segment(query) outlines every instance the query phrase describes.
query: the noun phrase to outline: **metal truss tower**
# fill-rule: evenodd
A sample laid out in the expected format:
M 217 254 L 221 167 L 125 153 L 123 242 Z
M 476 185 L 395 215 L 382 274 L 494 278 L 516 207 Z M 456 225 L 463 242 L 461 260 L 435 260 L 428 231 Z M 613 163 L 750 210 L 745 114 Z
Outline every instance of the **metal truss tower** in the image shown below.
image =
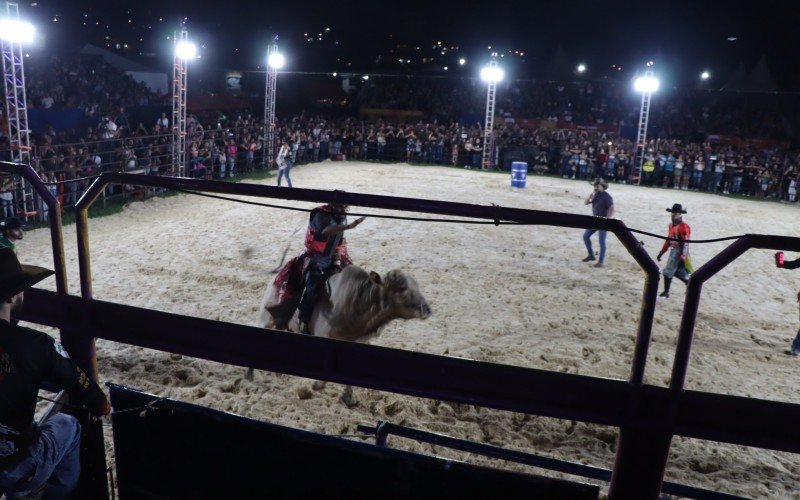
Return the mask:
M 2 57 L 5 104 L 5 111 L 7 118 L 12 162 L 22 164 L 30 164 L 31 155 L 26 98 L 22 43 L 18 41 L 11 41 L 2 39 Z M 32 186 L 20 176 L 15 181 L 15 198 L 22 201 L 14 208 L 22 210 L 18 214 L 26 219 L 36 214 L 36 210 Z M 6 19 L 13 21 L 19 21 L 19 9 L 17 3 L 6 2 Z
M 636 184 L 641 184 L 643 164 L 646 152 L 646 140 L 652 91 L 648 90 L 643 90 L 638 128 L 635 155 L 636 153 L 634 175 Z M 651 64 L 647 66 L 644 78 L 650 80 L 654 79 L 654 75 Z
M 495 113 L 496 89 L 497 81 L 494 77 L 487 80 L 487 91 L 486 110 L 483 147 L 482 169 L 494 168 L 494 156 L 493 151 L 494 147 L 493 134 L 493 125 Z M 497 70 L 498 64 L 494 53 L 488 67 L 493 75 Z
M 264 165 L 268 170 L 274 161 L 273 157 L 275 150 L 275 118 L 276 88 L 278 68 L 273 64 L 269 63 L 278 52 L 277 35 L 276 35 L 268 48 L 267 56 L 265 92 L 264 117 L 264 132 L 263 151 Z
M 174 50 L 172 104 L 173 158 L 173 172 L 182 177 L 186 177 L 186 160 L 187 128 L 186 124 L 187 116 L 186 108 L 187 104 L 187 60 L 179 55 L 178 46 L 182 43 L 188 43 L 188 32 L 185 26 L 181 26 L 180 31 L 176 32 L 174 38 Z

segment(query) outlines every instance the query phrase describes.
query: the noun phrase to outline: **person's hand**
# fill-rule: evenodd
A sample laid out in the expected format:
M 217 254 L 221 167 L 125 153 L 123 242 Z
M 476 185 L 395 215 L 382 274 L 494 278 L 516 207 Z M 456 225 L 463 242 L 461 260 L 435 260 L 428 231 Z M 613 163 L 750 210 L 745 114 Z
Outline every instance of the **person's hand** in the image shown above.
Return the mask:
M 680 259 L 683 263 L 684 261 L 685 263 L 687 256 L 683 254 L 681 256 L 680 254 Z
M 662 257 L 664 253 L 665 252 L 660 252 L 657 257 L 657 261 L 661 261 Z
M 365 217 L 363 216 L 356 219 L 348 225 L 348 229 L 353 229 L 365 220 Z

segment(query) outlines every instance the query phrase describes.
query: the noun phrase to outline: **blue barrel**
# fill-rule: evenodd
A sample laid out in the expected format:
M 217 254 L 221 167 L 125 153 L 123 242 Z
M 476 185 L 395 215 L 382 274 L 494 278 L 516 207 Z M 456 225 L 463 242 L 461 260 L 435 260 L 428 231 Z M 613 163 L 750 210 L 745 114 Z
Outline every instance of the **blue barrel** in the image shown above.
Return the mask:
M 525 188 L 528 166 L 526 162 L 512 162 L 511 169 L 511 188 Z

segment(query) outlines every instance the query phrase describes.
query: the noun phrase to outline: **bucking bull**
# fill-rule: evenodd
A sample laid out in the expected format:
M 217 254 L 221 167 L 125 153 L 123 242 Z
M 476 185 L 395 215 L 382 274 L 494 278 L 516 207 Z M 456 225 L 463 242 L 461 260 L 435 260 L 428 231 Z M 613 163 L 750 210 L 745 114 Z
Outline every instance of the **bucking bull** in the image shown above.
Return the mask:
M 341 271 L 328 277 L 323 284 L 316 287 L 313 311 L 309 324 L 309 330 L 314 336 L 365 343 L 377 336 L 386 325 L 396 319 L 427 319 L 432 311 L 413 278 L 399 270 L 391 270 L 382 278 L 375 272 L 368 273 L 358 266 L 350 265 Z M 270 284 L 263 298 L 257 323 L 259 327 L 298 331 L 298 316 L 291 298 L 286 299 L 286 283 L 284 273 L 280 273 Z M 341 398 L 347 406 L 356 405 L 350 386 L 346 386 Z M 323 380 L 314 383 L 314 390 L 322 389 L 326 384 Z M 247 379 L 253 379 L 252 367 L 247 374 Z M 284 313 L 288 310 L 292 312 L 289 317 Z

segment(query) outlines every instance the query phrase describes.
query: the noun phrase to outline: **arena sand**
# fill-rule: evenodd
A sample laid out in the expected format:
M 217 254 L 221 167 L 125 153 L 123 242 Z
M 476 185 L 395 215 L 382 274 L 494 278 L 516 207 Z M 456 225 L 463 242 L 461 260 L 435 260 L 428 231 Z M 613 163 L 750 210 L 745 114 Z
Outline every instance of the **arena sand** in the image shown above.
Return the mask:
M 579 230 L 554 227 L 502 227 L 412 222 L 370 218 L 347 235 L 354 263 L 382 274 L 396 267 L 413 274 L 435 312 L 429 320 L 392 323 L 374 343 L 395 348 L 578 374 L 628 379 L 644 276 L 616 238 L 609 234 L 606 268 L 600 270 L 580 261 L 586 254 Z M 286 247 L 291 257 L 301 251 L 307 214 L 184 195 L 129 204 L 122 213 L 89 221 L 95 298 L 233 323 L 253 324 L 265 288 Z M 310 393 L 310 380 L 258 371 L 253 382 L 244 379 L 245 369 L 108 342 L 97 342 L 101 380 L 129 385 L 149 392 L 273 422 L 324 433 L 352 434 L 359 423 L 372 424 L 382 419 L 463 438 L 608 468 L 613 464 L 617 429 L 409 397 L 356 388 L 357 407 L 349 409 L 338 400 L 342 387 L 332 383 L 321 392 Z M 687 384 L 689 389 L 800 403 L 797 386 L 800 360 L 783 354 L 798 326 L 796 295 L 800 274 L 776 269 L 769 251 L 751 250 L 704 286 Z M 587 182 L 530 176 L 525 190 L 510 190 L 509 176 L 448 168 L 325 162 L 295 169 L 292 174 L 296 186 L 587 214 L 583 201 L 592 188 Z M 617 216 L 630 227 L 665 235 L 670 217 L 665 209 L 679 202 L 687 208 L 694 239 L 714 238 L 751 232 L 800 236 L 800 207 L 687 192 L 611 184 Z M 666 480 L 759 498 L 799 498 L 800 456 L 676 437 L 670 454 Z M 662 387 L 668 384 L 685 290 L 683 283 L 674 282 L 670 299 L 658 301 L 645 382 Z M 433 446 L 395 439 L 392 446 L 510 469 L 561 476 L 544 471 L 468 455 Z M 24 262 L 52 267 L 48 230 L 31 231 L 18 248 Z M 75 225 L 64 229 L 71 294 L 79 294 Z M 726 243 L 692 245 L 693 262 L 699 266 L 724 248 Z M 642 236 L 649 254 L 657 255 L 662 241 Z M 284 202 L 288 205 L 311 208 L 311 204 Z M 54 288 L 52 277 L 42 286 Z

